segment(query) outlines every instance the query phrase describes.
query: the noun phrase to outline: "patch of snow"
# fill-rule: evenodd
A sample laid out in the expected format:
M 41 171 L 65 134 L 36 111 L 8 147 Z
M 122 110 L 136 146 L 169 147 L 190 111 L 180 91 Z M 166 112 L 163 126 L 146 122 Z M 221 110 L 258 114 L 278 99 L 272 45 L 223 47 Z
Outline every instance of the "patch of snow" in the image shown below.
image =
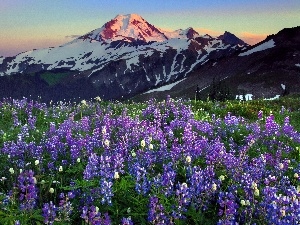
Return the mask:
M 203 65 L 209 61 L 209 59 L 205 60 L 205 61 L 200 64 Z
M 200 92 L 208 88 L 210 85 L 209 85 L 205 87 L 198 91 Z
M 212 66 L 215 66 L 217 63 L 218 62 L 214 62 Z
M 164 64 L 163 67 L 163 73 L 164 77 L 167 77 L 166 71 L 165 66 Z M 166 80 L 168 81 L 170 79 Z M 171 76 L 168 77 L 169 78 Z
M 181 63 L 179 72 L 183 72 L 185 68 L 183 66 L 184 61 L 186 60 L 186 56 L 184 55 L 183 54 L 183 58 Z
M 245 98 L 245 100 L 248 101 L 252 100 L 253 95 L 251 94 L 245 94 L 245 96 L 243 95 L 236 95 L 236 100 L 240 100 L 240 101 L 244 100 L 244 96 Z
M 171 76 L 174 74 L 176 74 L 175 68 L 176 70 L 177 66 L 175 66 L 177 61 L 176 60 L 179 54 L 178 52 L 173 59 L 172 66 L 171 64 L 171 69 L 170 73 L 167 78 L 167 81 L 170 80 Z
M 170 90 L 176 85 L 181 82 L 185 80 L 186 78 L 183 79 L 178 81 L 177 81 L 171 84 L 165 85 L 161 87 L 154 89 L 151 90 L 144 93 L 145 94 L 151 93 L 154 92 L 163 91 Z
M 61 66 L 57 66 L 54 68 L 69 68 L 73 67 L 73 65 L 69 65 L 65 63 L 66 64 L 59 65 Z
M 169 39 L 188 39 L 187 34 L 190 29 L 191 29 L 193 28 L 189 28 L 185 29 L 180 29 L 173 31 L 167 31 L 160 29 L 159 30 Z M 193 37 L 198 37 L 201 35 L 196 35 Z
M 208 34 L 201 36 L 206 39 L 208 39 L 213 38 L 209 35 Z
M 247 56 L 253 53 L 261 51 L 275 47 L 275 43 L 273 39 L 270 40 L 266 42 L 261 44 L 262 45 L 256 46 L 256 47 L 245 52 L 239 54 L 239 56 Z
M 196 60 L 196 62 L 191 65 L 189 70 L 185 73 L 185 76 L 192 71 L 197 64 L 204 61 L 207 57 L 207 55 L 203 55 L 200 59 Z M 204 63 L 208 61 L 207 59 Z
M 135 55 L 131 58 L 127 59 L 126 62 L 127 68 L 131 70 L 131 65 L 137 65 L 139 62 L 139 55 L 137 54 Z
M 146 72 L 146 78 L 148 82 L 150 82 L 150 78 L 148 76 Z
M 299 64 L 295 64 L 295 66 L 300 67 L 300 62 Z
M 0 56 L 0 64 L 2 64 L 4 60 L 4 57 Z
M 160 78 L 160 74 L 156 74 L 158 75 L 155 75 L 156 80 L 155 85 L 156 87 L 162 80 Z
M 285 90 L 286 89 L 286 85 L 282 84 L 281 85 L 282 89 Z
M 267 99 L 268 98 L 264 98 L 264 100 L 274 100 L 279 99 L 280 95 L 276 95 L 275 97 Z
M 221 79 L 221 81 L 222 81 L 228 78 L 229 76 L 224 77 L 226 78 Z

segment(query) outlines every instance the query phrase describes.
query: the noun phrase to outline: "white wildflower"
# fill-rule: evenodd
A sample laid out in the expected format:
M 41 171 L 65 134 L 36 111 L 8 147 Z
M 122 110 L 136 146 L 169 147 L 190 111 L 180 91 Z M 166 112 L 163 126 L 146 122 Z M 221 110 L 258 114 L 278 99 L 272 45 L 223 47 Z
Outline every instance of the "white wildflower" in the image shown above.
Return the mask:
M 11 174 L 15 174 L 13 173 L 15 172 L 13 168 L 10 168 L 9 171 Z
M 183 182 L 185 183 L 182 183 L 182 187 L 187 188 L 188 187 L 187 183 Z
M 35 164 L 36 166 L 39 165 L 39 160 L 35 160 Z
M 120 177 L 118 172 L 116 171 L 114 174 L 114 179 L 119 179 Z
M 284 209 L 280 209 L 281 216 L 284 217 L 286 215 L 286 211 Z
M 110 141 L 106 139 L 104 142 L 104 145 L 107 147 L 109 147 L 110 143 Z
M 284 168 L 284 164 L 283 163 L 279 163 L 279 169 L 283 170 L 282 169 Z
M 144 148 L 146 144 L 144 139 L 143 141 L 142 139 L 141 143 L 141 147 Z
M 101 101 L 101 99 L 98 95 L 96 98 L 95 96 L 95 100 L 99 102 Z
M 49 191 L 49 193 L 53 194 L 54 192 L 54 188 L 50 188 Z
M 259 196 L 259 189 L 255 189 L 254 191 L 254 195 L 257 196 Z
M 191 156 L 187 156 L 186 158 L 186 162 L 189 163 L 191 163 L 191 159 L 192 161 Z
M 81 161 L 81 159 L 79 158 L 77 158 L 77 163 L 80 163 Z
M 61 165 L 59 168 L 59 172 L 62 172 L 63 171 L 63 167 Z
M 257 189 L 257 185 L 253 180 L 251 187 L 253 189 Z
M 241 200 L 240 202 L 242 206 L 245 206 L 246 204 L 245 200 Z
M 136 154 L 132 149 L 131 153 L 132 157 L 136 157 Z
M 215 191 L 217 190 L 217 186 L 214 182 L 212 185 L 212 190 Z
M 219 179 L 220 181 L 224 181 L 225 180 L 225 176 L 224 175 L 220 175 Z
M 152 150 L 153 150 L 153 144 L 149 144 L 149 149 Z

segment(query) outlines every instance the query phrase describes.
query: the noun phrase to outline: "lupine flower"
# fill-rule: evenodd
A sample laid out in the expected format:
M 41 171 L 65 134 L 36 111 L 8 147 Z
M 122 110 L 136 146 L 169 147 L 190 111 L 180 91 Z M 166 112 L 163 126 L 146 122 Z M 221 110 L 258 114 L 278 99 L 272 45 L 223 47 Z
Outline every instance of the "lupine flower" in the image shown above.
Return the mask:
M 121 223 L 121 225 L 133 225 L 133 223 L 130 217 L 126 218 L 122 218 Z
M 21 203 L 20 206 L 21 210 L 25 210 L 26 211 L 31 210 L 35 208 L 37 199 L 38 197 L 37 193 L 38 193 L 37 187 L 35 186 L 36 182 L 33 171 L 31 170 L 27 171 L 25 171 L 18 176 L 18 180 L 17 187 L 19 189 L 20 193 L 19 199 Z
M 62 192 L 59 197 L 60 197 L 59 205 L 58 210 L 58 219 L 61 221 L 70 221 L 70 216 L 73 210 L 72 204 L 69 200 L 69 194 L 65 196 L 64 192 L 63 194 Z
M 149 209 L 148 214 L 148 222 L 152 224 L 172 224 L 168 217 L 165 213 L 165 210 L 162 204 L 159 203 L 159 199 L 158 198 L 154 196 L 155 197 L 150 197 Z
M 47 224 L 52 225 L 54 222 L 57 216 L 57 210 L 58 210 L 55 205 L 54 205 L 52 201 L 49 202 L 51 203 L 44 203 L 42 210 L 43 214 L 42 214 L 44 218 L 44 223 Z

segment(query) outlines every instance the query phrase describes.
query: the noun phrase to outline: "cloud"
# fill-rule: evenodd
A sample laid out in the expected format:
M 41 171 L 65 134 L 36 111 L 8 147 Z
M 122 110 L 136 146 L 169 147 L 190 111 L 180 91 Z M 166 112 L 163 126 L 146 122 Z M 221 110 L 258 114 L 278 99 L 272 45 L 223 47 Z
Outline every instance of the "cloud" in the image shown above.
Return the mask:
M 239 34 L 239 37 L 247 43 L 251 45 L 257 44 L 258 42 L 262 41 L 266 38 L 268 34 L 256 34 L 248 32 L 243 32 Z
M 65 38 L 69 39 L 73 39 L 83 36 L 81 35 L 68 35 L 66 36 L 65 37 Z

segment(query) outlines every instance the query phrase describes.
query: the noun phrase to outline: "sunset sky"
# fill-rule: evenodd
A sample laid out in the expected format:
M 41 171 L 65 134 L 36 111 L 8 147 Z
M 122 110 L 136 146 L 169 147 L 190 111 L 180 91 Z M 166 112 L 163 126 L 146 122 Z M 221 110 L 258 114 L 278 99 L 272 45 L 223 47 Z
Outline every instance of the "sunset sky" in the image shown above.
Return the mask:
M 300 26 L 300 0 L 203 0 L 152 0 L 150 1 L 134 0 L 18 0 L 0 0 L 0 56 L 12 56 L 24 51 L 41 48 L 55 46 L 71 41 L 75 37 L 86 33 L 100 27 L 119 14 L 127 14 L 134 13 L 139 14 L 150 23 L 160 28 L 168 30 L 184 29 L 191 26 L 201 34 L 209 34 L 213 36 L 219 35 L 227 31 L 233 33 L 240 38 L 250 44 L 254 44 L 264 39 L 267 35 L 276 33 L 284 28 L 291 27 Z

